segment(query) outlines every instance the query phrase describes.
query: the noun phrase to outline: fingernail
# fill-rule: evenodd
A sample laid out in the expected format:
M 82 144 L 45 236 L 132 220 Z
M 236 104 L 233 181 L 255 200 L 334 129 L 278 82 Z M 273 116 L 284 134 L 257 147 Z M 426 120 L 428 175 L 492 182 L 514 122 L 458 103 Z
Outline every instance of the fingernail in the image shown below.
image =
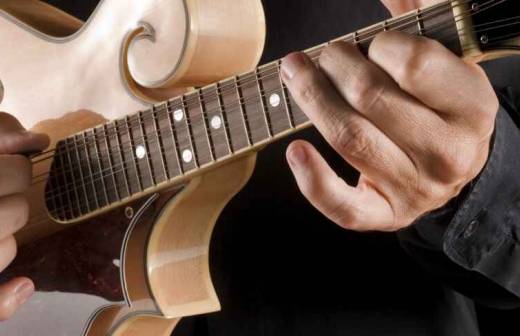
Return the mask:
M 17 288 L 15 292 L 16 298 L 18 302 L 20 305 L 24 303 L 31 297 L 34 292 L 34 286 L 32 282 L 26 281 L 28 282 L 25 282 Z
M 290 163 L 294 166 L 295 165 L 299 166 L 304 165 L 307 161 L 307 154 L 303 147 L 299 145 L 294 145 L 292 149 L 290 150 L 289 155 L 289 159 Z
M 291 80 L 297 72 L 301 70 L 302 68 L 306 66 L 307 62 L 304 53 L 292 53 L 287 56 L 283 59 L 281 68 L 282 70 L 282 76 L 284 79 Z

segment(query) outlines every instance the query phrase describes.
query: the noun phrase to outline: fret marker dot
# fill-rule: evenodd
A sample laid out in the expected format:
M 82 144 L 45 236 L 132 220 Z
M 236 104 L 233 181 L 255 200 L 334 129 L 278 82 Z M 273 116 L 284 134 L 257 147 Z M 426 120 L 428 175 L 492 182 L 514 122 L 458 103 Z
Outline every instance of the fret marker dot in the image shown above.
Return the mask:
M 136 156 L 138 159 L 142 159 L 145 158 L 146 154 L 146 150 L 144 146 L 143 145 L 139 145 L 138 147 L 137 145 L 135 152 Z
M 278 107 L 280 104 L 281 100 L 279 95 L 275 93 L 276 94 L 272 94 L 269 99 L 270 105 L 273 107 Z
M 193 159 L 193 155 L 191 151 L 189 150 L 184 150 L 182 154 L 183 161 L 186 163 L 190 163 Z
M 184 116 L 184 112 L 180 109 L 178 109 L 174 111 L 173 114 L 175 121 L 179 122 L 183 120 Z
M 220 129 L 222 125 L 222 119 L 218 116 L 214 116 L 211 120 L 211 125 L 213 129 Z

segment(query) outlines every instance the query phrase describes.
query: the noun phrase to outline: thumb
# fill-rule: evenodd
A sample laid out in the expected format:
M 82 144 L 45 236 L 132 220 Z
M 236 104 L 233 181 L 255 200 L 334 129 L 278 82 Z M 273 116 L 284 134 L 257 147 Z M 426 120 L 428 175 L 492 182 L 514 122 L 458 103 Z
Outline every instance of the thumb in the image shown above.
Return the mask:
M 16 118 L 6 113 L 0 113 L 0 154 L 27 154 L 42 151 L 49 145 L 49 139 L 47 135 L 36 133 L 26 131 Z
M 394 231 L 394 216 L 392 208 L 385 198 L 378 192 L 362 177 L 357 187 L 351 187 L 333 171 L 323 158 L 312 145 L 303 141 L 296 141 L 290 145 L 287 151 L 287 158 L 301 192 L 317 209 L 332 221 L 344 228 L 357 231 Z
M 34 285 L 30 279 L 26 278 L 15 278 L 0 286 L 0 321 L 4 321 L 12 317 L 21 305 L 27 301 L 31 297 L 34 292 Z

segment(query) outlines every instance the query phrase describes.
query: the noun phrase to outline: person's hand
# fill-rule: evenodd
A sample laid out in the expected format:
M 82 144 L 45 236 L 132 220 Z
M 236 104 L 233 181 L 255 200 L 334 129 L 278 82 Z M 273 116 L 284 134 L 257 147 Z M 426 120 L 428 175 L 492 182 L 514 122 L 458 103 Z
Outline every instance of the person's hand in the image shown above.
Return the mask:
M 40 151 L 47 147 L 49 141 L 47 136 L 26 132 L 15 118 L 5 113 L 0 113 L 0 271 L 4 270 L 16 256 L 16 242 L 13 234 L 23 227 L 28 220 L 29 208 L 24 193 L 30 185 L 32 177 L 32 169 L 31 164 L 27 157 L 21 154 Z M 15 278 L 0 286 L 0 320 L 5 320 L 11 317 L 16 311 L 34 292 L 34 286 L 31 280 L 26 278 Z
M 380 0 L 388 9 L 394 16 L 408 12 L 422 7 L 429 6 L 445 1 L 446 0 Z
M 314 206 L 334 222 L 345 228 L 361 231 L 373 230 L 394 231 L 408 226 L 423 214 L 441 207 L 454 197 L 481 172 L 487 160 L 498 106 L 498 100 L 483 70 L 476 65 L 464 62 L 437 42 L 421 37 L 412 37 L 398 32 L 387 32 L 380 35 L 372 42 L 367 59 L 355 46 L 345 43 L 335 43 L 325 49 L 319 61 L 320 70 L 302 53 L 288 55 L 282 62 L 282 76 L 297 103 L 325 138 L 342 157 L 362 174 L 356 188 L 351 187 L 335 174 L 316 150 L 307 142 L 297 141 L 290 145 L 287 152 L 288 161 L 302 192 Z M 395 11 L 404 9 L 400 5 L 395 7 Z M 398 3 L 389 0 L 385 3 Z

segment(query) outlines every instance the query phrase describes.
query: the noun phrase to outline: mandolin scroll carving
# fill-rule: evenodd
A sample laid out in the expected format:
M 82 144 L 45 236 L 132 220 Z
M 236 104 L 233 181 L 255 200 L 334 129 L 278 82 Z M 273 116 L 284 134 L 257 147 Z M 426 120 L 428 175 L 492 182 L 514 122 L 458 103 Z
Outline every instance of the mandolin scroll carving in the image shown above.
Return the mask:
M 147 101 L 163 100 L 179 93 L 177 89 L 195 86 L 201 86 L 249 70 L 257 64 L 263 50 L 265 35 L 265 19 L 261 1 L 240 0 L 170 0 L 160 2 L 160 7 L 156 2 L 142 11 L 143 14 L 135 28 L 128 32 L 121 49 L 121 62 L 123 78 L 129 89 L 137 96 Z M 242 55 L 238 59 L 235 55 Z

